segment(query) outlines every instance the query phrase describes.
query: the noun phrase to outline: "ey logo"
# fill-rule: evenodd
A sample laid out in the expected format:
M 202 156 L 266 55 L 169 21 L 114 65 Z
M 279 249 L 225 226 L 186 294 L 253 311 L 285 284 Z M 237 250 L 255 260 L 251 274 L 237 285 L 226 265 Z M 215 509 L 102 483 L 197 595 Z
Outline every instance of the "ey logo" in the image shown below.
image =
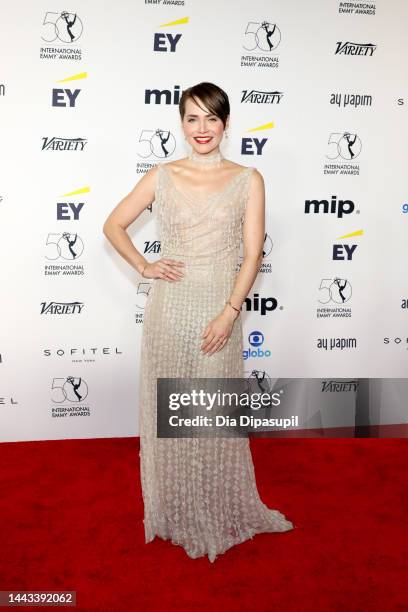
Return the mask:
M 255 136 L 256 137 L 243 137 L 241 143 L 241 155 L 255 155 L 259 156 L 263 154 L 263 149 L 269 139 L 266 137 L 259 138 Z M 246 130 L 249 132 L 263 132 L 271 129 L 275 127 L 275 125 L 273 122 L 269 122 L 262 125 Z
M 75 107 L 77 98 L 81 90 L 80 89 L 60 88 L 52 88 L 52 107 Z M 65 83 L 82 79 L 87 78 L 87 73 L 83 72 L 61 80 L 57 81 L 59 83 Z
M 183 34 L 173 34 L 166 32 L 155 32 L 154 37 L 153 50 L 157 52 L 166 52 L 175 53 L 177 45 Z M 172 27 L 188 23 L 189 19 L 188 16 L 180 19 L 168 22 L 160 25 L 160 27 Z
M 345 260 L 349 261 L 352 260 L 354 252 L 357 248 L 357 244 L 352 244 L 350 245 L 345 243 L 343 244 L 333 244 L 333 260 Z M 338 239 L 340 240 L 363 235 L 364 231 L 361 229 L 356 231 L 339 237 Z

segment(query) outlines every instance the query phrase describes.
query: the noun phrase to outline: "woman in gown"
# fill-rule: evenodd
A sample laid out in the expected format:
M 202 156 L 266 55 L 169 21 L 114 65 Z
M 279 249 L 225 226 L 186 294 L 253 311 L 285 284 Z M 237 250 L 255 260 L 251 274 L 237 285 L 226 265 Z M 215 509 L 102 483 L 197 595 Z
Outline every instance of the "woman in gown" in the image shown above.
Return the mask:
M 184 90 L 179 106 L 184 135 L 192 149 L 188 157 L 174 162 L 160 163 L 145 174 L 130 194 L 121 201 L 105 222 L 104 233 L 122 256 L 146 278 L 153 279 L 146 303 L 142 335 L 139 397 L 141 481 L 144 505 L 144 527 L 146 544 L 157 536 L 182 546 L 191 559 L 207 555 L 211 562 L 231 547 L 262 532 L 285 532 L 295 527 L 280 511 L 269 508 L 260 500 L 248 438 L 157 438 L 156 378 L 244 378 L 242 325 L 240 308 L 255 280 L 262 260 L 265 210 L 263 177 L 255 168 L 241 166 L 224 158 L 218 146 L 229 124 L 229 101 L 226 93 L 215 84 L 204 82 Z M 148 263 L 132 244 L 125 229 L 152 201 L 156 210 L 162 257 L 154 263 Z M 244 258 L 239 274 L 237 268 L 242 238 L 244 242 Z

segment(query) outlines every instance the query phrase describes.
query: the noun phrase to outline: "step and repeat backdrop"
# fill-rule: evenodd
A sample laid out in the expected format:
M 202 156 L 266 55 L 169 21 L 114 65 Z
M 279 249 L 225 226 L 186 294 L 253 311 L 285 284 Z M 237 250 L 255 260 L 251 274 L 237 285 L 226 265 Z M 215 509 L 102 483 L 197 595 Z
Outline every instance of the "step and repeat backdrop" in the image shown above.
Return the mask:
M 406 30 L 408 7 L 406 0 L 342 1 L 336 0 L 223 2 L 195 0 L 88 2 L 61 4 L 25 1 L 3 5 L 0 44 L 0 118 L 1 138 L 0 215 L 1 299 L 0 336 L 0 441 L 5 441 L 138 435 L 138 383 L 143 315 L 151 281 L 143 278 L 114 251 L 101 230 L 107 215 L 150 167 L 188 155 L 177 106 L 184 89 L 201 81 L 212 81 L 227 91 L 231 105 L 230 134 L 222 142 L 222 154 L 236 162 L 260 169 L 266 184 L 266 228 L 262 268 L 242 308 L 246 375 L 279 385 L 279 379 L 292 380 L 293 413 L 297 411 L 302 428 L 352 427 L 356 424 L 404 424 L 408 352 L 408 285 L 406 269 L 408 244 L 407 125 L 408 84 Z M 161 256 L 153 202 L 128 229 L 133 242 L 150 262 Z M 376 398 L 356 417 L 356 408 L 369 396 Z M 364 393 L 357 402 L 355 393 L 364 378 Z

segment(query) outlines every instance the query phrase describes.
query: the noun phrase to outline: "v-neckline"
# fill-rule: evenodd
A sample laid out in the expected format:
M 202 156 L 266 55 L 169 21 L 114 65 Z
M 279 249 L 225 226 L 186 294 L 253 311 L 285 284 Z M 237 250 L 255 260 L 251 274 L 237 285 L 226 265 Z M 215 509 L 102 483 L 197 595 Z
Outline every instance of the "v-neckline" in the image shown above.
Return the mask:
M 194 199 L 198 201 L 204 201 L 215 197 L 225 193 L 235 182 L 235 180 L 242 176 L 246 172 L 252 168 L 250 167 L 246 167 L 229 180 L 223 188 L 212 193 L 204 196 L 195 195 L 184 191 L 179 189 L 174 182 L 170 172 L 165 166 L 165 164 L 161 164 L 162 167 L 168 179 L 174 190 L 184 197 L 188 199 Z

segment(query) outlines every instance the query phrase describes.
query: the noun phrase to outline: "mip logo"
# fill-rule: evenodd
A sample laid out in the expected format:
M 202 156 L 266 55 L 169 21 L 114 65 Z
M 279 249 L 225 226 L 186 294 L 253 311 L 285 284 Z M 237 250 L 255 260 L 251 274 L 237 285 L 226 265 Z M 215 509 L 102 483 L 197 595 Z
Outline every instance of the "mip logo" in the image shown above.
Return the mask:
M 254 155 L 261 156 L 263 153 L 263 149 L 269 139 L 265 137 L 260 138 L 254 137 L 243 137 L 241 143 L 241 155 Z M 269 122 L 262 125 L 253 127 L 248 130 L 248 132 L 262 132 L 274 128 L 275 124 L 273 122 Z
M 243 350 L 243 355 L 244 361 L 250 357 L 257 358 L 266 357 L 270 357 L 271 353 L 269 349 L 260 348 L 263 344 L 265 339 L 263 334 L 260 330 L 255 330 L 250 333 L 248 337 L 248 341 L 251 347 Z
M 80 89 L 60 88 L 52 88 L 52 107 L 75 107 L 77 98 L 81 90 Z M 61 83 L 66 83 L 68 82 L 82 79 L 87 78 L 87 73 L 83 72 L 66 78 L 56 82 Z

